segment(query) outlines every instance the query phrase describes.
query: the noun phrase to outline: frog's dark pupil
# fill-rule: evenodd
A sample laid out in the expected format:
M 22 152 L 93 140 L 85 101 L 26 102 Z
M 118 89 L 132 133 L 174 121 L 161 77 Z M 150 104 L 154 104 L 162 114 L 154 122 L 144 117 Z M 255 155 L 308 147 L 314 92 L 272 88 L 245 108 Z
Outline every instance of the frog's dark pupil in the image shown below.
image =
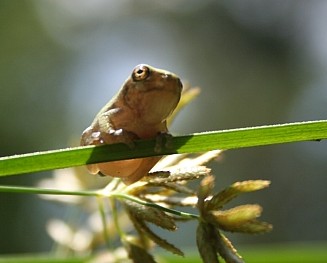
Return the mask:
M 142 74 L 143 72 L 142 68 L 141 70 L 140 68 L 137 72 L 138 74 Z

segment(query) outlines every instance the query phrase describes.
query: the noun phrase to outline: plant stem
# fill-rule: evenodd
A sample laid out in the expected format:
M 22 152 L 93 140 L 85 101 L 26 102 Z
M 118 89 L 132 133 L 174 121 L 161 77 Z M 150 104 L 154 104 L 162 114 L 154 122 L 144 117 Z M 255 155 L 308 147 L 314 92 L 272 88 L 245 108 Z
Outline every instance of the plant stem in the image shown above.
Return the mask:
M 75 190 L 70 191 L 66 190 L 46 189 L 45 189 L 33 187 L 10 186 L 1 186 L 0 184 L 0 192 L 20 193 L 23 194 L 37 194 L 56 195 L 60 195 L 89 196 L 101 196 L 98 191 L 94 191 L 90 190 L 91 191 L 79 190 L 81 191 Z
M 104 203 L 104 199 L 98 196 L 97 201 L 99 208 L 99 210 L 103 227 L 103 234 L 106 245 L 107 243 L 108 248 L 110 248 L 110 244 L 111 245 L 109 236 L 108 231 L 108 227 L 107 223 L 105 210 Z

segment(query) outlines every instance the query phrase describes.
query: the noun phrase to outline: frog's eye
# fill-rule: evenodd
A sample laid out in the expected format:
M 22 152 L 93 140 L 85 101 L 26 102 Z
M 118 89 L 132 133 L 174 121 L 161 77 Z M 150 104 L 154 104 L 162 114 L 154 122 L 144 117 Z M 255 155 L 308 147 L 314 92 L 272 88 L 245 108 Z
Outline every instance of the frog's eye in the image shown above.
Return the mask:
M 136 81 L 141 81 L 145 79 L 149 76 L 150 72 L 150 68 L 145 65 L 141 64 L 141 65 L 136 66 L 133 71 L 132 76 L 133 80 Z

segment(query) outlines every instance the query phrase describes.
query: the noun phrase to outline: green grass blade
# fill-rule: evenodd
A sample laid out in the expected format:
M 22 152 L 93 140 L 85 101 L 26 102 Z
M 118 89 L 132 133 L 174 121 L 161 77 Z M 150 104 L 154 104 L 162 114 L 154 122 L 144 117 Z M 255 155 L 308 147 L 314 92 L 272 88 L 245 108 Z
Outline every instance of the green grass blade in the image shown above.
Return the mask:
M 0 192 L 16 193 L 23 194 L 35 194 L 56 195 L 64 195 L 85 196 L 101 196 L 101 194 L 95 190 L 96 191 L 92 191 L 90 190 L 88 191 L 84 190 L 77 191 L 79 190 L 74 190 L 70 191 L 66 190 L 46 189 L 44 189 L 36 187 L 32 187 L 12 186 L 6 186 L 0 185 Z
M 230 149 L 286 143 L 302 141 L 307 141 L 327 139 L 327 119 L 320 121 L 316 121 L 265 126 L 209 132 L 175 137 L 171 138 L 173 147 L 169 148 L 163 148 L 160 153 L 154 151 L 156 139 L 148 140 L 142 140 L 135 142 L 135 148 L 131 149 L 127 146 L 123 144 L 115 144 L 111 145 L 78 147 L 49 151 L 18 155 L 0 158 L 0 176 L 5 176 L 49 170 L 69 167 L 83 165 L 90 163 L 136 158 L 150 156 L 180 153 L 203 152 L 216 149 Z

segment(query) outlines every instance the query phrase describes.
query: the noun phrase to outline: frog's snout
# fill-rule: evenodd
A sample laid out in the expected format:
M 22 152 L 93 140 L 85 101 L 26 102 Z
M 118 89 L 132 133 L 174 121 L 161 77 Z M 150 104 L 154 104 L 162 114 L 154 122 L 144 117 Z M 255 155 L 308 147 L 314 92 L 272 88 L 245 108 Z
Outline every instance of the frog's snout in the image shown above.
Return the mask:
M 183 85 L 179 77 L 178 77 L 174 75 L 175 76 L 173 76 L 176 82 L 175 87 L 177 87 L 177 89 L 180 93 L 182 91 L 183 87 Z
M 177 78 L 177 84 L 182 90 L 183 86 L 183 85 L 180 79 L 181 78 Z
M 176 86 L 178 86 L 181 90 L 183 87 L 183 85 L 179 77 L 178 77 L 174 74 L 173 73 L 165 72 L 166 73 L 162 73 L 161 75 L 163 79 L 170 81 L 176 81 Z

